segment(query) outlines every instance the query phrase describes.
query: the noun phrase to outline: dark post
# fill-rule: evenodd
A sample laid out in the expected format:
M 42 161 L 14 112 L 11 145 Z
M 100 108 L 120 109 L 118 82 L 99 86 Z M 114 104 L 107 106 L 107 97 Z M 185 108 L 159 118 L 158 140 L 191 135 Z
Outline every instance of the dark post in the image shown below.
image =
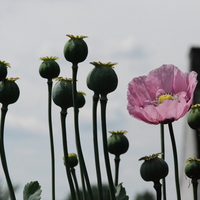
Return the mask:
M 200 47 L 192 47 L 190 51 L 189 58 L 190 56 L 190 70 L 193 71 L 197 72 L 199 74 L 197 78 L 198 79 L 198 83 L 195 91 L 194 96 L 193 104 L 198 104 L 196 103 L 200 104 Z M 197 156 L 199 159 L 200 155 L 200 135 L 199 131 L 194 131 L 194 134 L 196 138 L 195 142 L 196 141 L 197 143 Z

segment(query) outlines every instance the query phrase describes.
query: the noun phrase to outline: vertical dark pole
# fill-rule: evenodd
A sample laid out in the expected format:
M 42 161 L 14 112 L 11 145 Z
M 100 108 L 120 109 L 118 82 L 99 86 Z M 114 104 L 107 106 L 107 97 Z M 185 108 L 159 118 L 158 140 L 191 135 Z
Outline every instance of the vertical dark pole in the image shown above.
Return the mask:
M 190 70 L 193 71 L 197 72 L 198 76 L 197 77 L 198 83 L 195 91 L 194 96 L 193 104 L 198 104 L 196 103 L 200 104 L 200 47 L 192 47 L 190 51 L 189 57 L 190 59 Z M 195 130 L 196 134 L 194 134 L 196 138 L 195 142 L 196 141 L 197 142 L 196 147 L 197 145 L 197 156 L 199 159 L 200 155 L 200 132 Z

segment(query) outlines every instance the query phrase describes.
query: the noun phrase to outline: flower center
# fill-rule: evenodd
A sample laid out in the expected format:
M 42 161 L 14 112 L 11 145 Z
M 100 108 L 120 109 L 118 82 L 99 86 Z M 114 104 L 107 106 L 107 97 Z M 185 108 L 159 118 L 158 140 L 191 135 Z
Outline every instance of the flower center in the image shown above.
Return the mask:
M 164 94 L 164 95 L 159 96 L 158 101 L 158 103 L 161 103 L 159 104 L 163 103 L 164 100 L 174 100 L 173 96 L 168 94 Z

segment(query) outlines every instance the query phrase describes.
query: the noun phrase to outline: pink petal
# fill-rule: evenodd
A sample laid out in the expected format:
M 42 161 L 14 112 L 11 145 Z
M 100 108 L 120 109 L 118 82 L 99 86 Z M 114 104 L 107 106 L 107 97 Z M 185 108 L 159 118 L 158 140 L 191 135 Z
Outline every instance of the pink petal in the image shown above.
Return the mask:
M 155 124 L 173 122 L 171 121 L 177 120 L 185 115 L 189 109 L 192 103 L 194 90 L 195 90 L 197 82 L 197 72 L 184 73 L 177 68 L 176 66 L 172 65 L 164 65 L 159 68 L 150 72 L 148 76 L 144 76 L 135 78 L 129 83 L 127 97 L 128 95 L 128 105 L 127 107 L 130 115 L 138 119 L 150 124 Z M 161 104 L 153 104 L 153 101 L 155 101 L 157 96 L 165 93 L 173 93 L 173 95 L 177 95 L 177 99 L 173 100 L 166 100 Z

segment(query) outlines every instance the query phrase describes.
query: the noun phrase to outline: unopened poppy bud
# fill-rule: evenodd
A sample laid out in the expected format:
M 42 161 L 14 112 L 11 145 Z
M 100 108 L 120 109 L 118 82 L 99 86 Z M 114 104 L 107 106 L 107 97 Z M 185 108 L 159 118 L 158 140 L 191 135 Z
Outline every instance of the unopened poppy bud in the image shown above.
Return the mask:
M 110 153 L 115 155 L 118 156 L 122 154 L 126 153 L 129 147 L 129 142 L 126 136 L 125 135 L 126 131 L 110 131 L 111 134 L 113 134 L 109 137 L 107 142 L 108 146 L 108 150 Z
M 52 93 L 52 95 L 54 103 L 63 109 L 68 109 L 68 108 L 73 106 L 72 88 L 72 79 L 70 79 L 59 77 L 58 79 L 57 77 L 58 82 L 54 85 Z
M 199 178 L 200 180 L 200 159 L 193 158 L 189 158 L 186 162 L 187 163 L 185 167 L 185 173 L 189 178 L 198 180 Z
M 92 62 L 89 64 L 93 64 L 95 66 L 90 72 L 87 77 L 87 87 L 93 91 L 97 94 L 106 95 L 111 92 L 113 92 L 116 88 L 118 84 L 118 79 L 116 74 L 114 70 L 113 71 L 113 66 L 117 64 L 118 63 L 114 63 L 108 62 L 109 63 L 96 62 Z
M 0 61 L 0 81 L 4 80 L 6 78 L 7 74 L 7 68 L 10 67 L 10 64 L 5 62 L 6 61 Z
M 163 153 L 158 153 L 150 156 L 146 156 L 139 159 L 140 160 L 144 160 L 143 164 L 141 165 L 140 172 L 142 178 L 146 181 L 151 181 L 156 182 L 163 178 L 165 178 L 168 174 L 168 166 L 166 162 L 162 159 L 158 157 L 158 156 Z
M 191 108 L 190 112 L 189 112 L 187 120 L 188 124 L 191 128 L 196 130 L 200 129 L 200 104 L 195 104 L 197 105 L 192 105 Z
M 16 84 L 15 80 L 19 79 L 17 78 L 6 78 L 5 80 L 0 82 L 0 103 L 1 103 L 6 106 L 10 104 L 14 103 L 18 100 L 20 92 L 19 89 L 18 85 Z
M 57 58 L 59 57 L 43 57 L 39 59 L 43 60 L 43 62 L 41 64 L 39 68 L 39 72 L 41 76 L 41 77 L 49 79 L 52 79 L 58 77 L 60 72 L 60 68 L 58 64 L 55 60 L 59 59 Z
M 80 36 L 66 35 L 71 38 L 70 39 L 65 45 L 64 48 L 64 55 L 67 61 L 74 63 L 72 64 L 77 64 L 84 61 L 86 58 L 88 54 L 88 49 L 87 45 L 83 39 L 88 37 L 86 36 Z

